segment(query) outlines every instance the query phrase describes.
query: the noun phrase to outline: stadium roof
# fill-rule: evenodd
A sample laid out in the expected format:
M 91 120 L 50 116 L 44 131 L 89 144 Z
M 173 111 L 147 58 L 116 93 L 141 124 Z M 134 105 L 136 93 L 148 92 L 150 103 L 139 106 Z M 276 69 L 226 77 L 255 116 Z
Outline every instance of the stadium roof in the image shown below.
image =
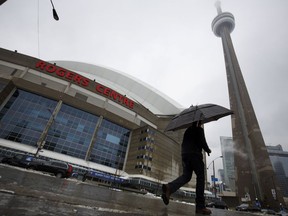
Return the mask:
M 50 62 L 56 63 L 57 65 L 70 70 L 78 73 L 88 78 L 96 81 L 110 88 L 115 90 L 138 103 L 141 104 L 148 109 L 153 113 L 157 115 L 173 115 L 178 113 L 184 108 L 180 104 L 158 90 L 136 78 L 122 72 L 106 68 L 99 66 L 81 62 L 71 61 L 61 61 L 55 60 Z

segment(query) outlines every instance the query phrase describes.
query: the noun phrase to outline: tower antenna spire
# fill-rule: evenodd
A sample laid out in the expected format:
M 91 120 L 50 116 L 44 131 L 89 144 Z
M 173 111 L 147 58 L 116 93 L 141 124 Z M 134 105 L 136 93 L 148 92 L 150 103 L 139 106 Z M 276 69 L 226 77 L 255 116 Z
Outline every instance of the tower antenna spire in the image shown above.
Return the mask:
M 220 14 L 222 13 L 221 5 L 221 2 L 220 1 L 216 1 L 215 4 L 215 6 L 219 15 Z

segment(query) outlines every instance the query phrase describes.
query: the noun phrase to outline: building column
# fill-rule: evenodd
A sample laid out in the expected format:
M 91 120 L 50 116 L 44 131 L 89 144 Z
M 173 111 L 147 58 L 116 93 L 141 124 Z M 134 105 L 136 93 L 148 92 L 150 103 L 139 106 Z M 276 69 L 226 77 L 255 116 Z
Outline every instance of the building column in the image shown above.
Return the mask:
M 50 128 L 55 119 L 55 118 L 58 114 L 62 106 L 63 102 L 61 99 L 61 95 L 59 100 L 47 123 L 45 128 L 40 136 L 39 140 L 37 142 L 37 149 L 35 155 L 37 158 L 39 155 L 41 148 L 42 150 L 45 144 L 47 135 Z M 67 93 L 71 85 L 71 83 L 69 83 L 63 93 Z
M 46 141 L 45 141 L 48 134 L 48 132 L 51 126 L 55 119 L 55 118 L 59 112 L 62 106 L 63 101 L 61 99 L 56 106 L 53 112 L 48 121 L 44 130 L 40 136 L 39 140 L 37 142 L 37 150 L 35 154 L 36 157 L 40 156 L 39 155 L 40 150 L 43 149 L 44 146 Z
M 100 116 L 98 120 L 93 133 L 92 138 L 89 145 L 87 152 L 86 151 L 85 161 L 88 161 L 90 157 L 92 150 L 95 144 L 95 141 L 97 137 L 97 133 L 101 125 L 103 118 L 103 116 Z

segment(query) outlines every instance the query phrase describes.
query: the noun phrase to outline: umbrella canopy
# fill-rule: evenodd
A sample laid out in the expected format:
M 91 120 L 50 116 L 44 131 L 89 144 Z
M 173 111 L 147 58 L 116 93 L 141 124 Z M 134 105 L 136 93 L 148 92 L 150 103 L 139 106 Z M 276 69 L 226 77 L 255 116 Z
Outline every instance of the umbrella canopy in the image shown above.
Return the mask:
M 173 131 L 185 128 L 187 128 L 193 124 L 193 122 L 196 122 L 201 121 L 202 123 L 206 123 L 211 121 L 215 121 L 219 119 L 220 118 L 233 114 L 234 113 L 230 110 L 224 107 L 218 105 L 212 104 L 204 104 L 202 105 L 192 106 L 184 110 L 180 113 L 173 117 L 171 121 L 166 128 L 165 131 L 169 131 L 173 130 Z

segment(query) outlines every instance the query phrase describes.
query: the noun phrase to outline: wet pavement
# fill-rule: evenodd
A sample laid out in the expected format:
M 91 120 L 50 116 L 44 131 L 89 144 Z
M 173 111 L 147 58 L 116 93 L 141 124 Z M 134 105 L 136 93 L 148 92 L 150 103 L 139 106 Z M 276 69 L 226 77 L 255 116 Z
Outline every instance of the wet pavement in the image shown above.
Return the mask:
M 75 179 L 59 179 L 55 177 L 38 173 L 34 171 L 28 171 L 24 169 L 11 167 L 7 165 L 0 164 L 0 216 L 21 215 L 25 216 L 44 215 L 64 215 L 107 216 L 131 215 L 140 216 L 178 216 L 195 215 L 195 205 L 192 203 L 184 203 L 171 200 L 169 205 L 165 206 L 160 198 L 150 194 L 143 194 L 119 190 L 97 185 L 95 183 L 87 182 L 84 183 Z M 253 215 L 252 213 L 248 213 L 224 210 L 216 209 L 212 209 L 212 215 L 219 216 L 234 216 Z

